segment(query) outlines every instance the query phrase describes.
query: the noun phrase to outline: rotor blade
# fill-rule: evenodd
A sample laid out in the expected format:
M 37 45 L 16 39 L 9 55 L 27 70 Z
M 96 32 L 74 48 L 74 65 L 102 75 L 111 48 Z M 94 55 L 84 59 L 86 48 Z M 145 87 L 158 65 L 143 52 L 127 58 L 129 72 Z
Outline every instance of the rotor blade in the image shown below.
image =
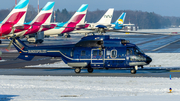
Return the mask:
M 126 33 L 130 33 L 141 34 L 154 35 L 178 35 L 180 34 L 176 34 L 162 33 L 158 33 L 144 32 L 137 32 L 129 31 L 115 30 L 107 30 L 107 32 L 115 32 Z

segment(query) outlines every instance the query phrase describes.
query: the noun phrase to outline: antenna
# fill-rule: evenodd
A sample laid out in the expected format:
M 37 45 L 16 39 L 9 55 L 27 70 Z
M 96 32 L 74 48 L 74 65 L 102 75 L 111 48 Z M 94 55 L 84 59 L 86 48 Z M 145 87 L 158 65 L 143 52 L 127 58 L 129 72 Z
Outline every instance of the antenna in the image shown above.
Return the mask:
M 56 22 L 56 18 L 55 11 L 54 12 L 54 22 Z
M 38 14 L 39 12 L 39 0 L 38 1 Z
M 15 0 L 15 7 L 17 4 L 17 0 Z

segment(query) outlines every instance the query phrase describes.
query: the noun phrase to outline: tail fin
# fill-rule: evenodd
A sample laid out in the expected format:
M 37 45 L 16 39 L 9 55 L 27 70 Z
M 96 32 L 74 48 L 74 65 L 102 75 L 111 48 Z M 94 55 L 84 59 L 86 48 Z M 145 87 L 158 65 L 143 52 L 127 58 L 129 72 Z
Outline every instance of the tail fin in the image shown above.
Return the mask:
M 16 49 L 17 49 L 20 54 L 17 58 L 29 61 L 33 59 L 35 57 L 32 55 L 25 54 L 28 53 L 28 46 L 22 42 L 19 38 L 14 38 L 16 39 L 11 39 L 9 40 L 13 40 L 13 44 Z
M 29 0 L 20 0 L 20 1 L 16 6 L 9 14 L 2 22 L 3 23 L 8 23 L 17 24 L 18 23 L 23 24 L 25 19 L 27 8 L 28 8 Z
M 71 18 L 68 22 L 69 24 L 70 22 L 77 23 L 84 23 L 85 21 L 85 19 L 88 7 L 88 4 L 82 4 L 81 6 Z
M 17 52 L 21 53 L 28 51 L 26 50 L 28 46 L 22 42 L 19 38 L 20 37 L 13 39 L 9 39 L 12 40 L 13 40 L 13 43 L 14 47 L 19 51 Z
M 121 15 L 114 24 L 115 24 L 115 27 L 113 28 L 118 29 L 122 29 L 124 22 L 126 14 L 124 11 Z
M 106 23 L 107 24 L 111 24 L 112 16 L 113 16 L 114 8 L 112 8 L 108 9 L 108 10 L 97 23 L 101 24 Z
M 49 24 L 50 24 L 51 19 L 54 6 L 54 3 L 56 2 L 48 2 L 40 12 L 34 19 L 30 24 L 37 24 L 41 25 L 46 23 Z

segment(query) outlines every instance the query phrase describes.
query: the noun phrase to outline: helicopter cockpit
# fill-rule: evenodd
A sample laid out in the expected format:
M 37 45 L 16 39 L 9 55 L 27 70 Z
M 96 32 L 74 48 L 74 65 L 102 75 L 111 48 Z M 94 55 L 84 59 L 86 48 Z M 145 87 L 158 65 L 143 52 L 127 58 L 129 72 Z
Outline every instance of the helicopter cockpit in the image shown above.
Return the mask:
M 127 48 L 126 53 L 126 55 L 130 57 L 130 61 L 146 61 L 146 59 L 144 55 L 145 55 L 144 52 L 137 47 L 129 47 L 131 48 Z

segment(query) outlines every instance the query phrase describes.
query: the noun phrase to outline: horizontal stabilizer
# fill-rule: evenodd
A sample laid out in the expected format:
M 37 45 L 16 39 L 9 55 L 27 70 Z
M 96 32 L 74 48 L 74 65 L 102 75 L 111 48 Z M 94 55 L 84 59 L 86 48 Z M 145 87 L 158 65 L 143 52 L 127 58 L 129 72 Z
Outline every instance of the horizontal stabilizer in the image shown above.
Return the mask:
M 83 28 L 87 25 L 85 24 L 78 24 L 77 23 L 76 28 Z
M 48 24 L 50 25 L 42 25 L 43 28 L 48 28 L 55 27 L 55 26 Z
M 107 26 L 102 25 L 98 25 L 95 27 L 102 28 L 107 28 Z
M 27 61 L 31 61 L 34 57 L 35 56 L 29 55 L 24 55 L 20 54 L 17 58 L 22 59 Z

